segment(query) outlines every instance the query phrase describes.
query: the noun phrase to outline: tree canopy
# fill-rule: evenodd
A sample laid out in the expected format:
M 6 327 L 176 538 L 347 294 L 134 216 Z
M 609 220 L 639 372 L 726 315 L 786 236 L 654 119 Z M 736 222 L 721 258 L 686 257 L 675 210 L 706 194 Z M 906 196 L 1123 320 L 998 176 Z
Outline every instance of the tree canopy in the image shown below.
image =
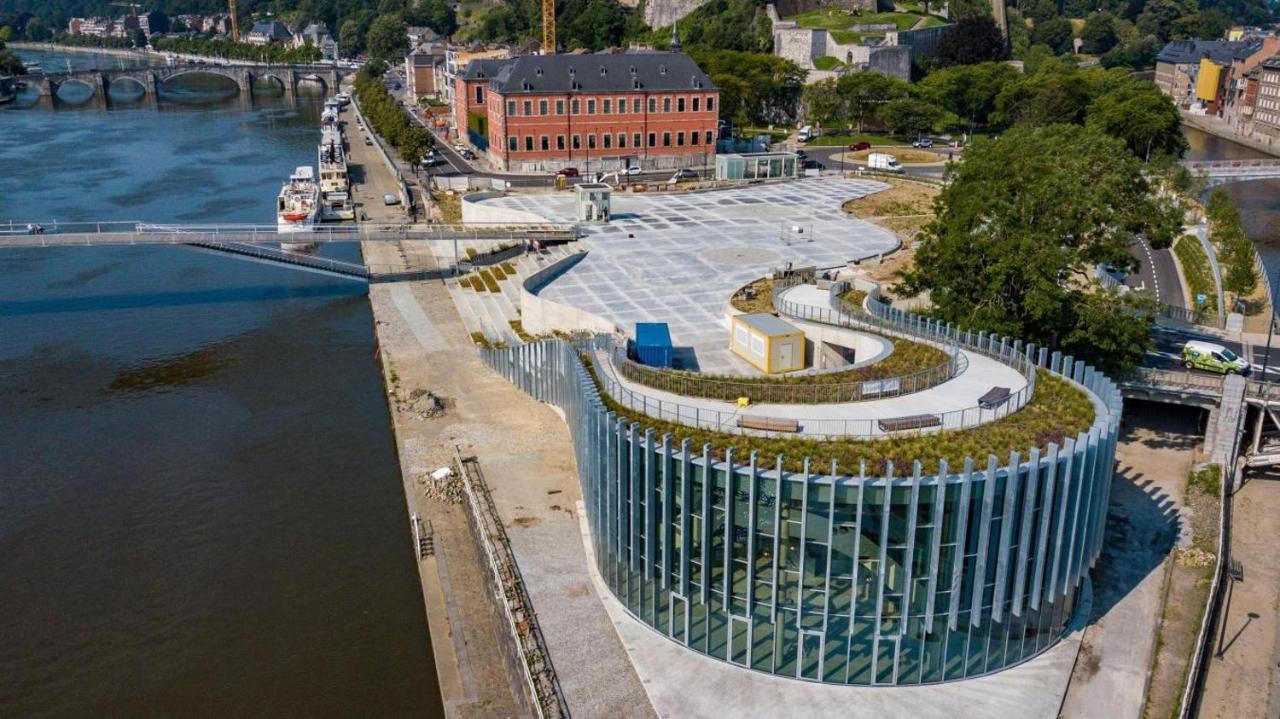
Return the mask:
M 1007 59 L 1008 55 L 1005 38 L 989 13 L 960 19 L 952 31 L 944 35 L 938 43 L 934 57 L 930 61 L 933 67 L 947 67 L 957 65 L 966 65 Z
M 1129 243 L 1140 234 L 1166 247 L 1180 226 L 1180 212 L 1153 192 L 1136 157 L 1126 151 L 1122 141 L 1093 128 L 1069 125 L 1018 126 L 995 140 L 976 140 L 965 153 L 965 162 L 948 166 L 948 184 L 936 200 L 937 218 L 924 228 L 913 268 L 902 275 L 898 290 L 912 296 L 927 291 L 936 317 L 964 326 L 1015 336 L 1083 358 L 1106 370 L 1121 370 L 1137 363 L 1148 346 L 1154 308 L 1134 293 L 1120 294 L 1102 289 L 1093 278 L 1093 267 L 1102 261 L 1130 267 Z

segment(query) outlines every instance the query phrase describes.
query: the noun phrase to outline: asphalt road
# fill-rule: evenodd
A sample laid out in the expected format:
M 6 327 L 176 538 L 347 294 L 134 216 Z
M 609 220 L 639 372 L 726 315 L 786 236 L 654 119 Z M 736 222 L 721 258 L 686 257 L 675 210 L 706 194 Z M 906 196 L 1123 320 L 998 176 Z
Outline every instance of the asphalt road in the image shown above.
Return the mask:
M 1189 307 L 1188 299 L 1184 296 L 1173 253 L 1170 249 L 1155 250 L 1144 238 L 1138 238 L 1130 247 L 1130 253 L 1138 261 L 1139 269 L 1127 277 L 1125 284 L 1133 289 L 1150 292 L 1159 303 L 1178 307 Z

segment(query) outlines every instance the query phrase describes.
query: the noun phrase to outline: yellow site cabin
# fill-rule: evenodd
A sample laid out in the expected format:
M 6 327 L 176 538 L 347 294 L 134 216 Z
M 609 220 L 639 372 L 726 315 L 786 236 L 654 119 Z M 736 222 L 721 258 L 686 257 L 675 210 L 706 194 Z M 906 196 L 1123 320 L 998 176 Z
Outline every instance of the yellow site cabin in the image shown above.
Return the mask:
M 770 314 L 764 313 L 733 315 L 730 337 L 729 350 L 767 374 L 783 373 L 805 369 L 805 337 L 803 332 L 794 326 Z

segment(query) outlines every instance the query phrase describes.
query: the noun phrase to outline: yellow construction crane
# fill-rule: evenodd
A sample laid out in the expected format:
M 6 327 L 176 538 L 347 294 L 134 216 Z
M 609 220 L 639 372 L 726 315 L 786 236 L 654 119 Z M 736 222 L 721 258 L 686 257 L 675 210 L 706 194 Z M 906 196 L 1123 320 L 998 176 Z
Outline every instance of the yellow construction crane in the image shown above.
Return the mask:
M 231 27 L 231 39 L 238 42 L 240 38 L 238 28 L 236 0 L 228 0 L 228 4 Z
M 542 53 L 546 55 L 554 55 L 556 52 L 556 30 L 555 7 L 555 0 L 542 0 Z

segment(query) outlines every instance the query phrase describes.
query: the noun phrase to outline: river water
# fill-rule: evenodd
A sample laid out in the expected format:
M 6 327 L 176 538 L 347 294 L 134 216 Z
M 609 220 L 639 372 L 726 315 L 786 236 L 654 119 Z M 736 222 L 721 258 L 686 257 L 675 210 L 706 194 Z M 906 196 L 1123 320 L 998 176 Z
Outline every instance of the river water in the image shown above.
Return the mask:
M 371 312 L 361 284 L 171 247 L 0 249 L 0 716 L 334 716 L 442 716 L 396 455 L 375 354 Z M 4 107 L 0 117 L 0 220 L 39 221 L 274 222 L 274 196 L 294 165 L 315 163 L 321 97 L 239 99 L 196 82 L 172 89 L 157 102 Z M 61 58 L 24 52 L 53 71 Z M 70 55 L 74 67 L 96 62 L 89 56 Z M 332 251 L 357 260 L 358 247 Z

